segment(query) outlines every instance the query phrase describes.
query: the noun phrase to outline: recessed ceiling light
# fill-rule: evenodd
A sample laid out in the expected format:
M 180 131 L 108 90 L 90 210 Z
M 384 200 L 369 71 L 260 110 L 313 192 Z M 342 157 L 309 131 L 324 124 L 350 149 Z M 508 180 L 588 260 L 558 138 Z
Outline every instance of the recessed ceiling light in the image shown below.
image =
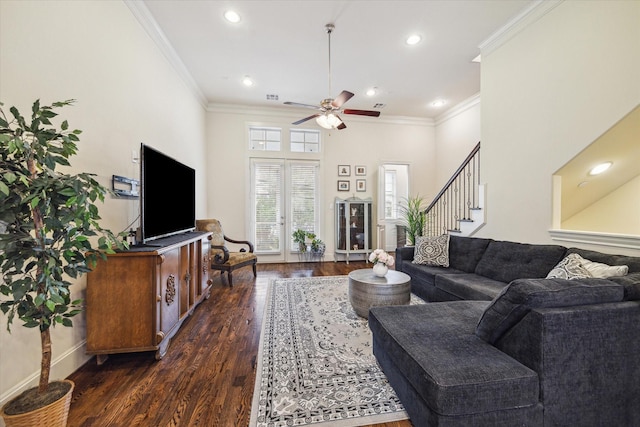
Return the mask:
M 590 170 L 589 175 L 597 175 L 602 173 L 610 168 L 612 164 L 612 162 L 606 162 L 599 164 L 594 167 Z
M 431 105 L 434 107 L 438 108 L 443 107 L 446 103 L 446 101 L 442 99 L 438 99 L 438 100 L 433 101 Z
M 377 94 L 377 88 L 373 87 L 375 88 L 371 88 L 366 91 L 366 95 L 371 97 Z
M 421 36 L 417 34 L 411 34 L 406 40 L 406 44 L 410 45 L 414 45 L 418 44 L 421 40 Z
M 245 86 L 250 87 L 254 85 L 254 83 L 252 79 L 248 76 L 245 76 L 242 81 L 242 82 Z
M 229 22 L 233 23 L 237 23 L 241 21 L 240 15 L 236 12 L 232 10 L 227 10 L 224 14 L 225 19 Z

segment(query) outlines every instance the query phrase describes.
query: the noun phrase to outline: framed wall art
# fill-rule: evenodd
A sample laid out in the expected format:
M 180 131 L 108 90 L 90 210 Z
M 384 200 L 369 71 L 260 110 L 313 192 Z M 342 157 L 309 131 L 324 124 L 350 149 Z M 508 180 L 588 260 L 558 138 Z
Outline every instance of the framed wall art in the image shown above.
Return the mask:
M 366 176 L 366 166 L 357 165 L 356 167 L 355 165 L 355 175 L 358 176 Z
M 349 165 L 338 165 L 338 176 L 350 176 L 351 174 L 351 166 Z
M 340 191 L 349 191 L 350 189 L 350 181 L 346 180 L 338 180 L 337 183 L 337 190 Z
M 356 180 L 356 191 L 361 192 L 365 192 L 366 190 L 366 180 L 364 179 L 360 179 Z

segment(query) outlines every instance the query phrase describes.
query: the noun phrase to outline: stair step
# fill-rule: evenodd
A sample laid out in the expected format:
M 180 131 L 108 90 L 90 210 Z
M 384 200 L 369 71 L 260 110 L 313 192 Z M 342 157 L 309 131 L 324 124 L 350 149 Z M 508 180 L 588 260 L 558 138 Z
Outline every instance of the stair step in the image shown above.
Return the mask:
M 471 219 L 463 218 L 464 219 L 459 219 L 456 221 L 461 222 L 465 222 L 470 223 L 475 222 Z

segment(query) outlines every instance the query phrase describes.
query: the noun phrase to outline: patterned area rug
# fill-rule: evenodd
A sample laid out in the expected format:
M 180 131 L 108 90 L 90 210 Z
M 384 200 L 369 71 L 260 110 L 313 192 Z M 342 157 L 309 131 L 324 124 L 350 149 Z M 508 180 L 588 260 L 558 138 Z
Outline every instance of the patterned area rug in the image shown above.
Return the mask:
M 306 426 L 313 425 L 342 427 L 357 426 L 407 419 L 407 414 L 379 367 L 372 353 L 371 336 L 367 320 L 357 316 L 348 300 L 348 276 L 309 277 L 308 278 L 274 279 L 269 284 L 263 324 L 251 416 L 250 427 Z M 412 295 L 412 303 L 422 303 L 419 299 Z

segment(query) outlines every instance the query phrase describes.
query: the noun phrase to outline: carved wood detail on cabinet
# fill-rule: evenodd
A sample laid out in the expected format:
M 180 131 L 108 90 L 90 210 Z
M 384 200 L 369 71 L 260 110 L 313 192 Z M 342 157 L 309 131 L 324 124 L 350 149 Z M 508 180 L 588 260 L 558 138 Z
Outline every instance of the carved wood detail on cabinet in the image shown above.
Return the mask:
M 103 363 L 109 354 L 145 351 L 156 351 L 156 359 L 162 358 L 168 349 L 172 336 L 176 334 L 185 318 L 190 315 L 199 303 L 209 297 L 211 284 L 208 259 L 210 233 L 194 232 L 153 241 L 158 247 L 137 247 L 108 256 L 106 261 L 101 260 L 87 276 L 86 312 L 87 318 L 87 353 L 98 355 L 98 364 Z

